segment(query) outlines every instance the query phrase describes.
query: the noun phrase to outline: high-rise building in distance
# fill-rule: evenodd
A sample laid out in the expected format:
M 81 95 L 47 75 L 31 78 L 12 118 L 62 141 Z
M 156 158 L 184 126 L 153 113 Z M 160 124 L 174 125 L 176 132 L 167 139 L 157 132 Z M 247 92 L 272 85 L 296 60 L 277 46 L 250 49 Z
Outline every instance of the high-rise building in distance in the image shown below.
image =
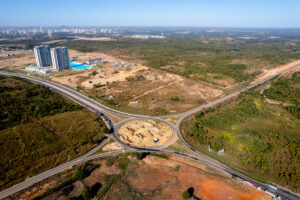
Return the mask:
M 64 47 L 58 47 L 54 48 L 51 48 L 51 55 L 53 67 L 55 69 L 58 71 L 69 68 L 69 59 L 68 48 Z
M 50 47 L 47 45 L 42 45 L 38 46 L 35 46 L 34 48 L 34 52 L 36 60 L 37 66 L 41 67 L 50 66 L 52 64 L 51 62 Z

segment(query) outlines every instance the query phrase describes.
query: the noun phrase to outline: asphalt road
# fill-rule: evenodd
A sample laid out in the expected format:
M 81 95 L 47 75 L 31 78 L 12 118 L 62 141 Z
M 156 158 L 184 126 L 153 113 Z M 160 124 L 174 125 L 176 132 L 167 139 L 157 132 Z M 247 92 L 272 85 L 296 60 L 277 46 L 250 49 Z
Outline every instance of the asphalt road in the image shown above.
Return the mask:
M 106 140 L 94 149 L 86 154 L 80 157 L 35 176 L 0 192 L 0 199 L 1 199 L 30 186 L 38 182 L 73 166 L 87 161 L 92 159 L 128 152 L 159 152 L 184 156 L 204 163 L 208 165 L 230 173 L 232 176 L 240 178 L 251 183 L 256 186 L 260 186 L 262 189 L 266 189 L 286 199 L 291 199 L 293 200 L 300 199 L 297 195 L 285 189 L 272 190 L 266 185 L 258 182 L 229 168 L 225 165 L 199 152 L 184 141 L 179 131 L 179 127 L 183 119 L 202 110 L 224 102 L 271 79 L 287 71 L 300 65 L 299 63 L 284 70 L 253 85 L 244 88 L 240 90 L 217 100 L 190 110 L 183 113 L 159 117 L 155 117 L 130 114 L 115 110 L 105 106 L 94 100 L 72 89 L 54 82 L 29 76 L 0 71 L 1 75 L 16 76 L 55 90 L 87 108 L 99 114 L 104 120 L 110 128 L 111 132 L 111 137 L 120 144 L 128 148 L 127 150 L 109 152 L 91 156 L 95 152 L 103 146 L 108 141 Z M 129 120 L 133 120 L 136 119 L 149 119 L 158 120 L 170 126 L 173 131 L 173 136 L 172 140 L 176 140 L 176 137 L 188 148 L 198 156 L 194 156 L 177 152 L 163 150 L 167 145 L 167 144 L 152 148 L 134 147 L 124 143 L 117 137 L 117 131 L 119 126 Z M 116 124 L 104 113 L 106 112 L 131 118 Z M 162 119 L 162 118 L 174 117 L 178 118 L 176 127 L 168 121 Z

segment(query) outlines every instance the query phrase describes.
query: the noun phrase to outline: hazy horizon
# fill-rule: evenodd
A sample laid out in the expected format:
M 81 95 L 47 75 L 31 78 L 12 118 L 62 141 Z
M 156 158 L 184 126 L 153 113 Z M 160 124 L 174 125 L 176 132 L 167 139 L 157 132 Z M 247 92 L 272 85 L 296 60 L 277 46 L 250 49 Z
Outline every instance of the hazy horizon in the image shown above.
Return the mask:
M 45 27 L 62 26 L 60 25 L 75 27 L 85 26 L 88 27 L 106 26 L 115 27 L 160 27 L 205 27 L 228 28 L 300 28 L 300 16 L 299 14 L 300 2 L 295 0 L 288 0 L 283 3 L 279 0 L 266 0 L 264 1 L 254 0 L 250 2 L 245 2 L 234 0 L 223 1 L 219 0 L 211 1 L 204 1 L 188 0 L 183 2 L 176 0 L 166 0 L 162 2 L 157 0 L 146 0 L 142 1 L 134 0 L 129 1 L 113 0 L 108 2 L 104 1 L 91 0 L 85 1 L 76 0 L 72 1 L 70 0 L 60 1 L 56 0 L 48 1 L 27 0 L 27 1 L 16 0 L 3 2 L 1 4 L 2 9 L 0 17 L 6 20 L 1 20 L 0 27 L 25 27 L 40 26 Z

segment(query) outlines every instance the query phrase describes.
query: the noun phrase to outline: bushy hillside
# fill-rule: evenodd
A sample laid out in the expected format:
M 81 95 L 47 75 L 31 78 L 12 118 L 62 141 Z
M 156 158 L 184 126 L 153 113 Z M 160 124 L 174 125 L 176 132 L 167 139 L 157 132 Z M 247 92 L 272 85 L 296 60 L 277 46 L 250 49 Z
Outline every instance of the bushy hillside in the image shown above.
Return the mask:
M 107 129 L 102 120 L 95 114 L 74 103 L 55 92 L 47 88 L 14 78 L 0 76 L 0 107 L 1 111 L 0 118 L 0 190 L 20 181 L 26 177 L 31 176 L 62 163 L 72 159 L 86 152 L 96 145 L 103 137 Z
M 241 171 L 252 173 L 252 177 L 259 176 L 299 191 L 300 185 L 300 126 L 299 113 L 292 112 L 289 106 L 284 106 L 280 104 L 267 104 L 264 94 L 268 97 L 286 102 L 294 103 L 293 110 L 299 110 L 298 100 L 300 99 L 298 87 L 299 81 L 299 74 L 294 74 L 292 78 L 288 79 L 282 79 L 273 83 L 271 87 L 262 94 L 256 91 L 251 91 L 241 95 L 234 101 L 198 114 L 188 123 L 184 124 L 185 139 L 199 150 L 208 153 L 209 144 L 214 152 L 209 154 L 237 169 Z M 225 154 L 215 153 L 221 149 L 225 149 Z

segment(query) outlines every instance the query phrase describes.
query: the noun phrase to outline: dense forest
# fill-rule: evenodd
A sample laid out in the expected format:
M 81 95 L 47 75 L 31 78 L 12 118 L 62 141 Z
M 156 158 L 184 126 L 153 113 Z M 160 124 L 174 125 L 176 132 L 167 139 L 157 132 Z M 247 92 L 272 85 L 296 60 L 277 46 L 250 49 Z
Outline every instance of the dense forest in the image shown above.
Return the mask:
M 0 130 L 11 127 L 22 122 L 23 123 L 29 122 L 32 118 L 37 119 L 48 116 L 69 111 L 73 111 L 83 109 L 80 105 L 72 103 L 71 101 L 67 101 L 59 94 L 49 89 L 39 85 L 31 84 L 29 82 L 23 81 L 17 78 L 13 78 L 13 79 L 0 76 L 1 85 L 0 86 L 0 107 L 1 111 L 0 118 Z
M 290 106 L 286 106 L 266 103 L 264 100 L 264 94 L 269 98 L 278 100 L 291 102 L 295 104 L 293 108 L 299 111 L 299 85 L 299 73 L 295 73 L 291 78 L 284 78 L 273 82 L 271 87 L 265 90 L 263 94 L 256 91 L 250 91 L 241 95 L 233 102 L 218 106 L 216 108 L 207 110 L 197 114 L 192 121 L 186 123 L 184 126 L 185 139 L 199 150 L 209 154 L 226 163 L 236 169 L 243 172 L 252 174 L 252 177 L 261 177 L 289 187 L 299 192 L 300 169 L 299 165 L 300 161 L 300 126 L 299 113 L 290 110 Z M 225 154 L 216 153 L 223 149 L 225 150 Z M 208 152 L 208 146 L 210 146 L 213 152 Z
M 107 133 L 107 129 L 103 121 L 95 114 L 72 102 L 61 95 L 47 88 L 16 78 L 0 76 L 0 149 L 1 153 L 0 158 L 0 189 L 3 189 L 20 181 L 29 176 L 32 176 L 76 157 L 86 152 L 97 145 L 103 138 L 105 133 Z

